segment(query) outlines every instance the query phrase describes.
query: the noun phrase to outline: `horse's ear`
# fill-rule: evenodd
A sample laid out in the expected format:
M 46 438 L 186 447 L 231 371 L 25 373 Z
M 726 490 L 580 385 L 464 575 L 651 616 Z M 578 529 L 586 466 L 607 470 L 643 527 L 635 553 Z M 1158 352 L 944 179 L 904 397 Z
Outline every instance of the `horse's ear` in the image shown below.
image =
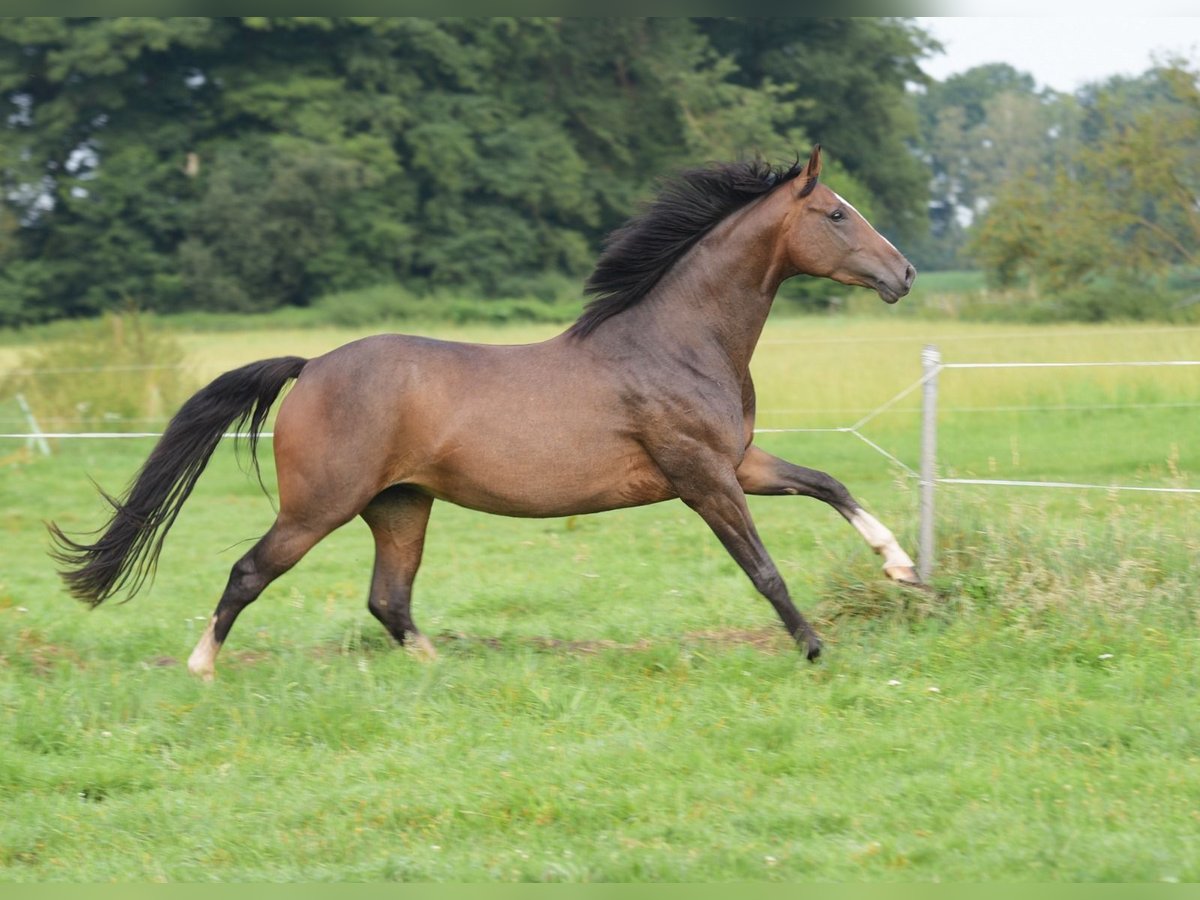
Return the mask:
M 805 170 L 805 174 L 806 178 L 815 179 L 819 177 L 821 166 L 821 146 L 819 143 L 814 146 Z
M 821 144 L 816 144 L 812 151 L 807 165 L 797 181 L 799 187 L 797 197 L 804 197 L 811 193 L 817 184 L 821 167 Z

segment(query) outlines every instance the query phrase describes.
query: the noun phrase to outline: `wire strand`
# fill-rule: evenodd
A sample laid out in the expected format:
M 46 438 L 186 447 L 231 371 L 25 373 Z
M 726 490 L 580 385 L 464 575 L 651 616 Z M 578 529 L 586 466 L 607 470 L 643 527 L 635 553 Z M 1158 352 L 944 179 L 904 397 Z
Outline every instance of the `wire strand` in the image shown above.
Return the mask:
M 1019 487 L 1082 489 L 1094 489 L 1098 490 L 1190 494 L 1200 494 L 1200 488 L 1179 488 L 1086 483 L 995 479 L 937 478 L 937 484 L 950 484 Z

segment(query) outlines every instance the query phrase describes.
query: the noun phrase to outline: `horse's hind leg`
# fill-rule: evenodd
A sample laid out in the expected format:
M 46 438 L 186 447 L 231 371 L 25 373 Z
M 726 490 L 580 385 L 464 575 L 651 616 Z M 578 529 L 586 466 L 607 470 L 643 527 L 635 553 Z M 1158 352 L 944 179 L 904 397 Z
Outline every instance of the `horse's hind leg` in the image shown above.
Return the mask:
M 332 528 L 320 528 L 285 519 L 281 516 L 253 548 L 234 564 L 224 591 L 205 632 L 189 658 L 188 667 L 190 672 L 206 680 L 213 679 L 216 658 L 234 622 L 243 609 L 257 598 L 268 585 L 298 562 L 308 550 L 329 533 Z
M 397 642 L 431 658 L 437 656 L 432 644 L 416 627 L 411 614 L 412 587 L 422 556 L 426 530 L 433 498 L 417 489 L 402 484 L 387 489 L 375 497 L 361 513 L 375 539 L 376 553 L 368 604 L 369 610 L 384 626 Z
M 832 506 L 858 531 L 874 552 L 884 557 L 883 571 L 891 579 L 904 584 L 920 585 L 912 559 L 903 550 L 890 530 L 861 507 L 842 483 L 826 473 L 795 465 L 751 445 L 737 471 L 737 477 L 745 493 L 759 495 L 800 495 L 814 497 Z

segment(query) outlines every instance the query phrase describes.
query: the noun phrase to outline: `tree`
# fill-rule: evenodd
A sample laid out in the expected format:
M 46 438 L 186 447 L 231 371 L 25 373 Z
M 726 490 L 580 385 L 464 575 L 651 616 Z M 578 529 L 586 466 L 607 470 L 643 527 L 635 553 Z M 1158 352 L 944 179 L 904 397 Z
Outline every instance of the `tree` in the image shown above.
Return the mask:
M 177 201 L 189 191 L 181 152 L 203 128 L 202 95 L 187 83 L 196 59 L 220 44 L 224 28 L 218 21 L 203 19 L 31 19 L 0 20 L 0 90 L 10 107 L 0 143 L 0 173 L 7 213 L 19 222 L 8 249 L 10 261 L 0 276 L 0 311 L 7 323 L 94 312 L 143 301 L 152 279 L 171 268 L 171 251 L 182 235 L 184 206 Z
M 971 240 L 973 252 L 997 282 L 1010 284 L 1025 272 L 1056 290 L 1098 276 L 1127 277 L 1165 271 L 1170 265 L 1200 265 L 1200 90 L 1197 72 L 1179 61 L 1155 69 L 1133 82 L 1120 78 L 1085 93 L 1084 121 L 1091 137 L 1054 162 L 1051 173 L 1007 181 Z M 1141 100 L 1133 110 L 1125 101 L 1132 92 Z
M 1013 179 L 1049 178 L 1057 158 L 1077 141 L 1078 115 L 1073 99 L 1050 91 L 1038 91 L 1033 77 L 1005 63 L 981 65 L 928 86 L 918 99 L 924 150 L 931 172 L 929 211 L 932 241 L 917 256 L 919 261 L 939 267 L 962 266 L 968 227 L 988 210 Z
M 1174 264 L 1200 263 L 1200 72 L 1178 61 L 1155 69 L 1138 80 L 1156 99 L 1131 106 L 1116 100 L 1130 82 L 1115 78 L 1097 99 L 1094 117 L 1100 122 L 1102 139 L 1082 145 L 1077 157 L 1081 180 L 1094 190 L 1101 187 L 1109 201 L 1109 231 L 1120 238 L 1127 252 L 1120 265 L 1143 270 Z
M 904 89 L 928 40 L 905 20 L 835 19 L 762 21 L 738 19 L 427 19 L 359 17 L 17 19 L 0 20 L 0 95 L 8 105 L 0 131 L 0 325 L 122 308 L 262 310 L 305 303 L 332 291 L 396 280 L 417 291 L 448 287 L 485 295 L 521 292 L 543 272 L 582 275 L 605 237 L 652 191 L 655 177 L 681 166 L 760 152 L 773 157 L 806 152 L 817 135 L 835 159 L 829 172 L 898 233 L 916 224 L 923 205 L 923 167 L 905 144 L 915 133 L 915 115 Z

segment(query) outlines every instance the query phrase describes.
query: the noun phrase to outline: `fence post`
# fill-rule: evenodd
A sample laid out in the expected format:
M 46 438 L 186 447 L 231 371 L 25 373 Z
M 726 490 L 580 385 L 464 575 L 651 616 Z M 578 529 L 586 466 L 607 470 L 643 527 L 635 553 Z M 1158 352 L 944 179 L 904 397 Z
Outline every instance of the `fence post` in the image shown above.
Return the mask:
M 921 457 L 919 482 L 920 488 L 920 511 L 917 572 L 920 580 L 926 584 L 931 577 L 934 559 L 934 523 L 935 509 L 934 496 L 936 481 L 938 373 L 941 367 L 941 355 L 936 346 L 926 344 L 921 353 L 923 375 Z
M 27 446 L 36 446 L 42 454 L 47 456 L 51 454 L 50 448 L 30 408 L 26 399 L 22 393 L 16 393 L 16 399 L 21 410 L 26 419 L 31 433 L 27 441 Z

